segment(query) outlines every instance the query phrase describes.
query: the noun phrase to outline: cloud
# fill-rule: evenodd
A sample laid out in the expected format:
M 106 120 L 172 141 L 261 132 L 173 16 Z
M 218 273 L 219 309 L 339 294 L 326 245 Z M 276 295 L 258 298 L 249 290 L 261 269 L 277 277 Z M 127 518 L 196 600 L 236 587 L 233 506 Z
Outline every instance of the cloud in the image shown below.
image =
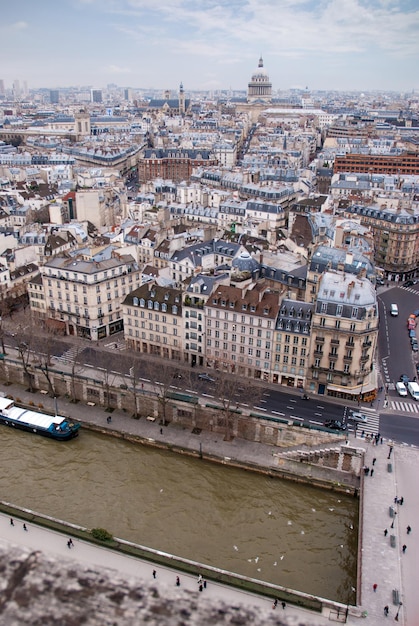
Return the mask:
M 23 30 L 27 28 L 28 28 L 29 24 L 27 22 L 23 21 L 18 21 L 10 25 L 13 30 Z
M 125 67 L 121 67 L 117 65 L 113 64 L 111 64 L 103 69 L 105 70 L 105 71 L 110 73 L 117 74 L 129 74 L 133 71 L 129 68 Z

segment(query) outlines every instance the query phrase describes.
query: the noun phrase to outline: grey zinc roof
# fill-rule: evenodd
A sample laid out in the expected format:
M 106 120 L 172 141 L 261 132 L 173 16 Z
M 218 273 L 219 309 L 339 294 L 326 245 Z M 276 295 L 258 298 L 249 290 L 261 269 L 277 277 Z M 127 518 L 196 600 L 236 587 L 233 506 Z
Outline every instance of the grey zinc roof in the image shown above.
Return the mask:
M 375 271 L 374 267 L 368 258 L 356 251 L 352 251 L 348 254 L 348 250 L 333 248 L 326 246 L 319 246 L 312 255 L 309 265 L 309 270 L 321 273 L 329 269 L 338 269 L 338 265 L 343 265 L 344 271 L 353 274 L 358 274 L 360 270 L 365 269 L 368 276 L 375 275 Z

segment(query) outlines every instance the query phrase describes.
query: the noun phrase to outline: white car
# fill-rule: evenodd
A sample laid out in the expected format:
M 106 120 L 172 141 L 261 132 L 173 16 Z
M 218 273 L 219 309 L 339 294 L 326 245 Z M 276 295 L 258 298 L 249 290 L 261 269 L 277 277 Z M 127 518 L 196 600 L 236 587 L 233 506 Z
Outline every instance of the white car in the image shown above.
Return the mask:
M 397 382 L 396 385 L 396 390 L 399 395 L 404 397 L 408 395 L 407 389 L 404 383 L 402 382 Z
M 360 412 L 355 411 L 351 411 L 348 416 L 348 419 L 353 421 L 365 423 L 368 421 L 367 418 L 368 417 Z

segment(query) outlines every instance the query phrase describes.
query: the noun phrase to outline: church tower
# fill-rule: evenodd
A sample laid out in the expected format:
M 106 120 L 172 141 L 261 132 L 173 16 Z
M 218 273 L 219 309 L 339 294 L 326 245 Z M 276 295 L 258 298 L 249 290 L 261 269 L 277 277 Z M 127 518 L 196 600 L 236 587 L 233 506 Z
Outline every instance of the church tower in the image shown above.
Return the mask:
M 254 72 L 248 85 L 248 94 L 247 99 L 248 103 L 257 103 L 270 104 L 272 101 L 272 85 L 269 80 L 269 76 L 263 66 L 263 59 L 260 57 L 257 70 Z
M 184 84 L 180 83 L 179 92 L 179 114 L 183 116 L 184 114 L 185 116 L 185 95 L 183 85 Z

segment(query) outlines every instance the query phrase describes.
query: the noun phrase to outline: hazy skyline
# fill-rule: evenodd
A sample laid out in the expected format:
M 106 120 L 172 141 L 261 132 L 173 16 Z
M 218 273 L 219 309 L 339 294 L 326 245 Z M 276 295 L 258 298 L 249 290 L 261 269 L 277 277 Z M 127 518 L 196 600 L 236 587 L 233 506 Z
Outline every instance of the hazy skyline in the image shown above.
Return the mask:
M 245 89 L 261 54 L 274 91 L 295 88 L 350 90 L 385 90 L 408 91 L 419 88 L 417 63 L 419 58 L 419 11 L 415 0 L 321 0 L 317 2 L 310 0 L 58 0 L 16 0 L 2 5 L 0 77 L 10 89 L 14 80 L 27 81 L 30 88 L 55 88 L 73 85 L 90 85 L 98 89 L 110 83 L 137 88 L 176 89 L 182 81 L 186 90 Z

